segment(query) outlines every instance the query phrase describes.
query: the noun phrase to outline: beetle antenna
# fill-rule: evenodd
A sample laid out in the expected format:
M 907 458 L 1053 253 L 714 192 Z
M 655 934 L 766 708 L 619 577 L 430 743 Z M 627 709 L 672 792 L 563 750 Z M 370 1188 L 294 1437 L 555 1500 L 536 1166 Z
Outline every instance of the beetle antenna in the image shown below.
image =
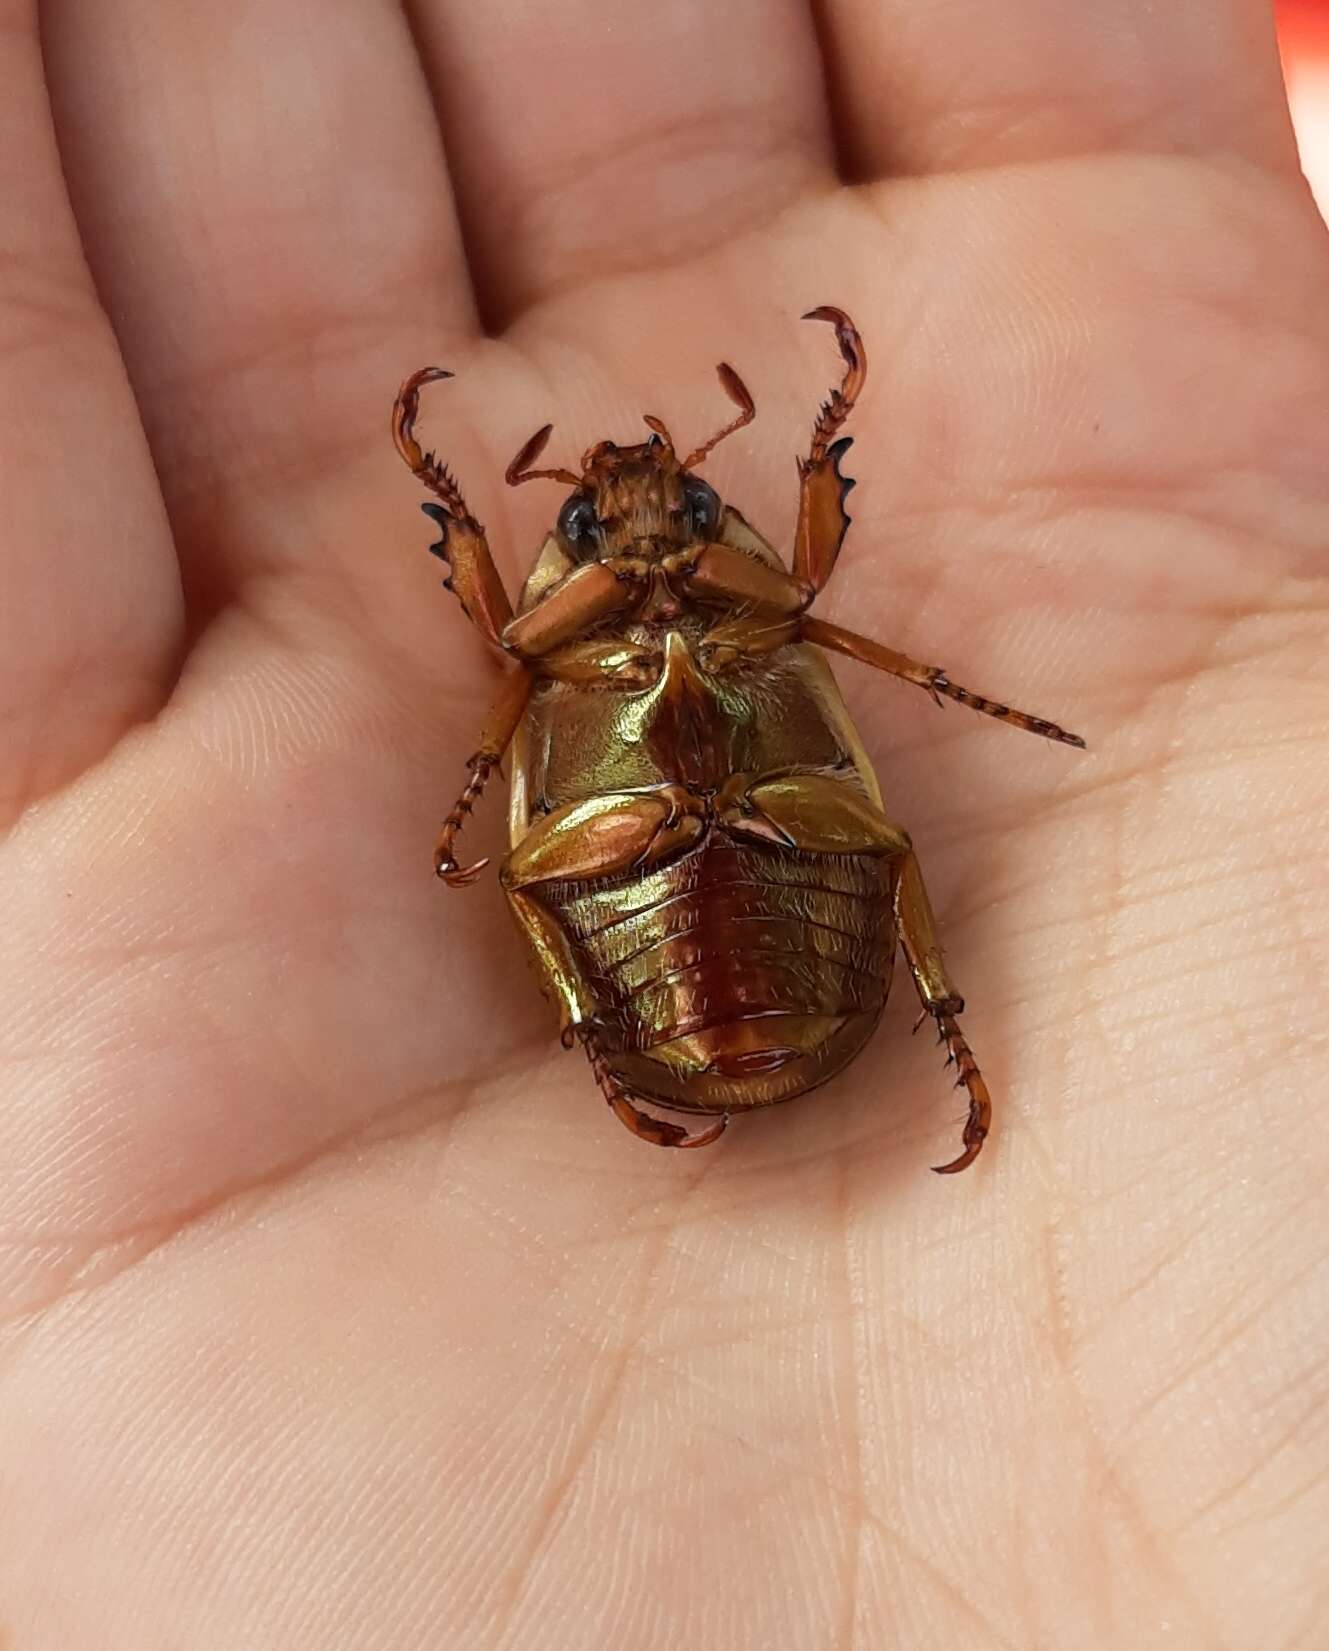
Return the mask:
M 575 487 L 580 486 L 582 478 L 565 468 L 539 469 L 529 468 L 544 450 L 552 431 L 552 424 L 548 424 L 539 430 L 524 444 L 507 468 L 505 478 L 508 486 L 515 486 L 535 479 L 546 479 L 558 481 Z
M 643 420 L 647 427 L 672 450 L 674 446 L 670 432 L 662 420 L 652 414 L 644 414 Z
M 688 471 L 694 468 L 726 437 L 752 422 L 755 417 L 755 404 L 749 391 L 733 368 L 728 363 L 720 363 L 717 368 L 717 375 L 726 394 L 740 409 L 739 415 L 688 456 L 681 464 L 681 470 Z

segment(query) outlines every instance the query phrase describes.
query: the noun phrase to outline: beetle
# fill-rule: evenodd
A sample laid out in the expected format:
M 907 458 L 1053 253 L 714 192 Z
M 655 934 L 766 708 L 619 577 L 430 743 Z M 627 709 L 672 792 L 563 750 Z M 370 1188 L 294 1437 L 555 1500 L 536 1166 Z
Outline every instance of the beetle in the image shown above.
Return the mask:
M 435 551 L 468 618 L 509 663 L 458 799 L 437 836 L 434 869 L 449 886 L 468 885 L 488 863 L 458 864 L 456 839 L 491 776 L 511 746 L 510 843 L 499 880 L 546 992 L 558 1006 L 564 1046 L 583 1045 L 608 1106 L 639 1139 L 668 1148 L 699 1148 L 716 1140 L 734 1114 L 796 1097 L 833 1077 L 863 1048 L 883 1011 L 898 946 L 946 1052 L 970 1101 L 959 1154 L 936 1173 L 957 1173 L 975 1160 L 990 1129 L 990 1093 L 958 1021 L 965 1005 L 946 968 L 922 874 L 908 833 L 885 814 L 877 780 L 824 656 L 836 652 L 1045 738 L 1082 748 L 1078 735 L 960 687 L 946 673 L 809 613 L 834 571 L 849 523 L 842 429 L 864 385 L 867 357 L 858 331 L 842 310 L 821 305 L 803 318 L 833 325 L 844 372 L 820 408 L 800 474 L 791 566 L 695 472 L 716 445 L 756 417 L 753 397 L 727 362 L 716 370 L 737 415 L 682 458 L 662 420 L 645 414 L 649 440 L 629 447 L 600 440 L 573 469 L 535 468 L 553 429 L 546 424 L 525 443 L 505 472 L 509 486 L 545 478 L 570 488 L 513 609 L 478 523 L 450 472 L 415 436 L 421 387 L 453 375 L 428 367 L 405 380 L 391 419 L 398 453 L 440 502 L 421 506 L 443 531 Z M 711 1115 L 711 1125 L 692 1133 L 658 1113 Z

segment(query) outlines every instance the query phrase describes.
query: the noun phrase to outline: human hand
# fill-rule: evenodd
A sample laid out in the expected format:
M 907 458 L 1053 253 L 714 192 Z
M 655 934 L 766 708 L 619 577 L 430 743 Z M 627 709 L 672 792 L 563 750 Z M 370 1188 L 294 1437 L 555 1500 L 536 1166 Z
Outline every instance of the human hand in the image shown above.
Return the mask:
M 1252 0 L 1069 6 L 1049 0 L 826 0 L 819 24 L 798 0 L 589 5 L 335 5 L 63 4 L 10 6 L 1 38 L 0 485 L 5 701 L 0 1196 L 0 1638 L 7 1651 L 285 1651 L 622 1647 L 1287 1651 L 1320 1644 L 1329 1507 L 1322 1062 L 1326 968 L 1324 605 L 1329 512 L 1329 330 L 1325 236 L 1296 172 L 1266 9 Z M 658 411 L 683 438 L 716 424 L 715 361 L 732 360 L 757 396 L 758 422 L 717 452 L 707 477 L 787 550 L 799 453 L 834 361 L 800 312 L 830 302 L 855 317 L 873 366 L 853 423 L 854 527 L 819 609 L 1087 736 L 1087 757 L 999 728 L 848 665 L 836 667 L 888 797 L 918 847 L 998 1115 L 979 1165 L 950 1183 L 927 1172 L 955 1150 L 961 1110 L 901 982 L 870 1049 L 824 1091 L 738 1123 L 707 1153 L 672 1155 L 630 1141 L 555 1036 L 491 881 L 457 894 L 432 883 L 428 851 L 493 687 L 495 664 L 446 595 L 385 423 L 398 380 L 434 359 L 457 372 L 423 413 L 515 587 L 557 495 L 500 486 L 505 461 L 547 419 L 567 454 Z M 475 853 L 502 840 L 494 799 L 468 830 Z

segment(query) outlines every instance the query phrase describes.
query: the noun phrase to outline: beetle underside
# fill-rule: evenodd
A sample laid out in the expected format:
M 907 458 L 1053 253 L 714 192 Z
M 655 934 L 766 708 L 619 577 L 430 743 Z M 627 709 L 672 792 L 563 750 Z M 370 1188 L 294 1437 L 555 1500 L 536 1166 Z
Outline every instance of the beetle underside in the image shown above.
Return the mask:
M 835 567 L 848 523 L 841 429 L 864 382 L 863 343 L 844 313 L 825 306 L 808 317 L 834 324 L 846 372 L 821 409 L 801 475 L 792 568 L 693 472 L 716 443 L 754 417 L 753 400 L 730 366 L 718 370 L 738 416 L 680 461 L 664 423 L 649 415 L 650 441 L 627 449 L 603 441 L 584 454 L 580 471 L 532 468 L 550 437 L 546 425 L 508 466 L 509 483 L 548 478 L 572 487 L 513 612 L 478 524 L 449 474 L 414 438 L 420 385 L 446 375 L 430 368 L 407 380 L 394 407 L 394 435 L 403 458 L 443 503 L 425 507 L 444 530 L 436 550 L 449 565 L 448 584 L 480 631 L 514 663 L 483 732 L 466 787 L 438 836 L 435 869 L 451 885 L 468 883 L 483 866 L 459 867 L 453 851 L 458 832 L 509 745 L 514 748 L 510 848 L 501 881 L 545 988 L 559 1007 L 566 1042 L 582 1041 L 609 1106 L 637 1136 L 660 1146 L 697 1147 L 717 1138 L 731 1114 L 802 1095 L 840 1071 L 866 1043 L 884 1007 L 897 945 L 970 1100 L 961 1154 L 941 1171 L 962 1170 L 977 1156 L 990 1126 L 989 1093 L 957 1022 L 964 1003 L 947 973 L 917 859 L 907 834 L 884 814 L 876 780 L 822 653 L 840 652 L 1021 728 L 1080 747 L 1078 736 L 953 684 L 945 672 L 807 615 Z M 678 1113 L 717 1114 L 719 1122 L 697 1135 L 641 1109 L 643 1102 Z
M 807 1091 L 842 1069 L 870 1036 L 885 1002 L 896 944 L 888 865 L 869 855 L 814 856 L 768 847 L 739 847 L 717 824 L 699 846 L 656 872 L 593 886 L 557 885 L 547 891 L 548 904 L 568 933 L 598 1002 L 601 1048 L 615 1076 L 634 1093 L 674 1111 L 723 1114 L 782 1101 Z

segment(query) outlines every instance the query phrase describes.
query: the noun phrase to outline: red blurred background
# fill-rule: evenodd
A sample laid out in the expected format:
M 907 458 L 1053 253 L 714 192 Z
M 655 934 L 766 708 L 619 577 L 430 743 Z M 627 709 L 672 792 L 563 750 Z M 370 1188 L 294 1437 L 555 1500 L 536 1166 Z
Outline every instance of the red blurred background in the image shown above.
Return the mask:
M 1329 0 L 1280 0 L 1277 7 L 1285 73 L 1304 168 L 1323 213 L 1329 219 Z

